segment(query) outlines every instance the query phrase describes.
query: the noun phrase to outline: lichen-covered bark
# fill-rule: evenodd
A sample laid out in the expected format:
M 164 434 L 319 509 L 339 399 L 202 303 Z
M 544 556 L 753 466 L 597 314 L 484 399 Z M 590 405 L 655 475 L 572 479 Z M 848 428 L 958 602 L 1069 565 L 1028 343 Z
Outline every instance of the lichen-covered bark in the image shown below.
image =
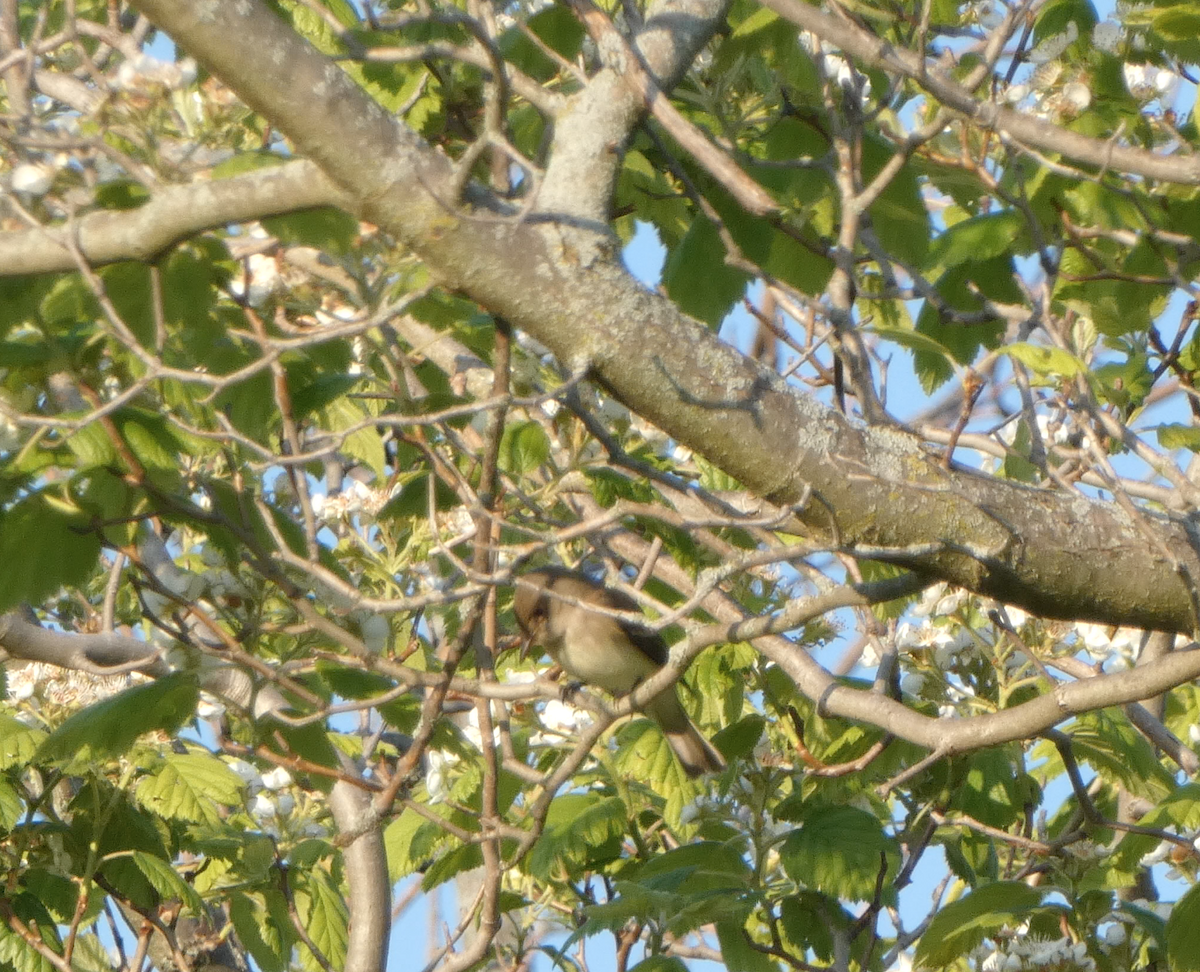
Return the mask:
M 242 0 L 135 0 L 135 5 L 292 139 L 298 152 L 316 162 L 355 202 L 356 210 L 410 245 L 444 281 L 545 343 L 570 369 L 584 369 L 625 403 L 774 503 L 806 502 L 798 514 L 812 527 L 851 549 L 891 559 L 1045 616 L 1080 618 L 1187 632 L 1196 626 L 1187 578 L 1200 576 L 1200 562 L 1184 521 L 1166 517 L 1134 523 L 1120 508 L 1064 492 L 1043 491 L 941 466 L 940 456 L 926 454 L 915 438 L 891 429 L 862 429 L 795 390 L 636 282 L 619 263 L 613 241 L 589 222 L 536 215 L 519 220 L 488 209 L 464 210 L 452 195 L 453 164 L 382 110 L 332 63 L 304 42 L 263 5 Z M 552 163 L 549 199 L 573 173 Z M 601 133 L 610 145 L 623 145 L 627 129 Z M 602 179 L 575 184 L 576 192 L 608 184 Z M 627 126 L 637 112 L 616 112 Z

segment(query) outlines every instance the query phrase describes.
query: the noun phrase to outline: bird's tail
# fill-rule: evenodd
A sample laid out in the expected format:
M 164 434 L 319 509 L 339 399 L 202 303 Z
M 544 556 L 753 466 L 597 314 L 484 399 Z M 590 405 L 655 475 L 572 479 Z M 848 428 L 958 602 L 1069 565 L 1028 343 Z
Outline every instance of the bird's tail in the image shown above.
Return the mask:
M 693 778 L 709 773 L 719 772 L 727 767 L 725 759 L 690 721 L 685 730 L 665 732 L 665 736 L 688 776 Z

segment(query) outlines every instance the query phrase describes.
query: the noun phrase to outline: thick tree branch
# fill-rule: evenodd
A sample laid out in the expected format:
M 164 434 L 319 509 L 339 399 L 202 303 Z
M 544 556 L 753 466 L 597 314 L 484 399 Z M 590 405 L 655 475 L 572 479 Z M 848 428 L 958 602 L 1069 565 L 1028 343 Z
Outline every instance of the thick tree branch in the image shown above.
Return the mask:
M 151 261 L 173 244 L 199 232 L 235 223 L 308 208 L 334 205 L 346 208 L 349 201 L 312 162 L 299 160 L 221 180 L 164 188 L 140 209 L 92 212 L 66 225 L 0 233 L 0 276 L 15 276 L 78 269 L 69 242 L 72 234 L 79 250 L 92 266 L 128 259 Z
M 506 220 L 494 211 L 458 209 L 452 194 L 453 165 L 384 111 L 336 67 L 260 4 L 217 0 L 200 7 L 177 0 L 138 0 L 136 5 L 293 139 L 298 149 L 359 200 L 361 213 L 411 246 L 445 281 L 546 344 L 574 374 L 589 373 L 633 410 L 713 461 L 755 492 L 785 506 L 809 500 L 798 512 L 813 530 L 830 532 L 843 547 L 933 573 L 958 585 L 1049 617 L 1085 618 L 1160 630 L 1191 631 L 1196 624 L 1187 576 L 1200 576 L 1200 564 L 1186 522 L 1161 516 L 1136 521 L 1130 512 L 1073 494 L 1037 489 L 961 470 L 948 469 L 913 436 L 892 430 L 862 428 L 790 388 L 782 379 L 723 343 L 664 298 L 646 291 L 616 260 L 607 239 L 570 225 Z M 1145 540 L 1148 527 L 1162 540 L 1153 550 Z
M 391 924 L 390 902 L 391 898 L 386 856 L 379 819 L 372 806 L 371 794 L 344 781 L 337 781 L 328 799 L 339 833 L 357 835 L 343 853 L 350 891 L 349 905 L 350 909 L 349 936 L 344 972 L 380 972 L 385 968 Z
M 154 646 L 134 638 L 116 633 L 70 634 L 49 630 L 25 620 L 14 613 L 0 615 L 0 652 L 17 659 L 42 662 L 99 676 L 120 674 L 131 671 L 140 671 L 153 676 L 165 675 L 170 670 Z

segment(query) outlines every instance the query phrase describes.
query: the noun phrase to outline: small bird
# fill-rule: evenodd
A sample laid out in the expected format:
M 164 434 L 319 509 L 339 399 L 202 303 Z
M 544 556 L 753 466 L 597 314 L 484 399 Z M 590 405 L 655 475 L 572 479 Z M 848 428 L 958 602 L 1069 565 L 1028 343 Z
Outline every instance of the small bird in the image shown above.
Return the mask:
M 532 644 L 538 644 L 573 678 L 616 695 L 625 695 L 664 666 L 670 655 L 661 634 L 642 625 L 589 609 L 588 604 L 612 611 L 638 611 L 637 603 L 624 593 L 604 587 L 577 572 L 553 566 L 524 574 L 516 590 L 513 609 L 519 625 Z M 725 760 L 690 720 L 679 700 L 674 684 L 648 700 L 642 710 L 658 723 L 689 778 L 725 769 Z

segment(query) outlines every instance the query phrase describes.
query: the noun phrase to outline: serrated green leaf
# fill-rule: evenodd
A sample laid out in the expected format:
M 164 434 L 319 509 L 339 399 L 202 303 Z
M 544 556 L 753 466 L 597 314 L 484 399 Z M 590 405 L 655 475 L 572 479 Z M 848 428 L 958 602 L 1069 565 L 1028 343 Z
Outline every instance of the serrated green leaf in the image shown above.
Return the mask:
M 778 962 L 763 952 L 752 948 L 748 941 L 744 921 L 740 922 L 730 919 L 714 922 L 721 953 L 721 958 L 728 972 L 778 972 L 780 967 Z
M 433 856 L 451 843 L 452 839 L 442 827 L 408 808 L 384 828 L 384 842 L 387 853 L 390 879 L 394 882 L 428 865 Z M 439 805 L 430 808 L 436 813 L 445 809 Z
M 1167 955 L 1172 972 L 1197 972 L 1200 968 L 1200 886 L 1192 886 L 1178 901 L 1174 906 L 1166 924 Z
M 22 767 L 33 761 L 39 747 L 45 739 L 47 734 L 44 730 L 27 726 L 23 723 L 6 715 L 0 714 L 0 770 L 12 767 Z
M 90 423 L 75 431 L 66 437 L 66 443 L 76 459 L 78 467 L 82 469 L 111 465 L 116 462 L 117 455 L 116 449 L 108 432 L 102 423 Z
M 304 883 L 307 894 L 297 897 L 307 899 L 309 907 L 301 910 L 301 917 L 311 939 L 332 967 L 336 969 L 344 968 L 348 939 L 348 911 L 345 901 L 324 870 L 313 870 L 308 872 L 308 880 Z M 316 970 L 321 969 L 306 948 L 301 950 L 306 965 Z
M 35 757 L 40 760 L 103 759 L 124 754 L 142 734 L 158 730 L 173 733 L 194 714 L 198 698 L 198 685 L 193 674 L 181 672 L 166 676 L 148 684 L 136 686 L 90 706 L 70 717 L 39 746 Z
M 386 503 L 377 516 L 378 520 L 427 516 L 429 511 L 429 501 L 428 492 L 430 481 L 434 483 L 434 498 L 435 510 L 444 511 L 460 505 L 457 495 L 441 478 L 426 471 L 418 474 L 402 486 L 399 492 Z
M 612 858 L 619 856 L 621 839 L 626 827 L 627 811 L 623 801 L 617 797 L 605 797 L 598 793 L 565 794 L 556 798 L 550 805 L 543 833 L 530 853 L 527 866 L 532 875 L 546 879 L 559 867 L 566 866 L 569 873 L 575 873 L 592 859 L 597 849 L 603 848 L 602 856 Z
M 527 474 L 538 468 L 549 458 L 550 444 L 547 434 L 537 422 L 532 421 L 510 423 L 505 427 L 501 440 L 499 458 L 500 469 L 515 475 Z
M 780 849 L 781 860 L 787 874 L 802 885 L 841 897 L 869 901 L 875 892 L 881 872 L 897 867 L 898 849 L 894 840 L 885 835 L 879 822 L 873 815 L 853 807 L 827 806 L 804 811 L 800 829 L 789 836 Z
M 949 361 L 952 357 L 951 351 L 943 345 L 928 335 L 915 331 L 905 329 L 875 326 L 862 328 L 866 332 L 876 334 L 885 340 L 893 342 L 912 351 L 923 351 L 930 354 L 943 356 Z
M 1025 230 L 1025 218 L 1014 209 L 972 217 L 955 223 L 935 238 L 930 247 L 926 268 L 927 276 L 936 278 L 949 269 L 969 261 L 983 260 L 1011 253 L 1016 239 Z
M 1200 428 L 1178 424 L 1165 424 L 1157 427 L 1155 431 L 1158 442 L 1161 447 L 1168 450 L 1173 450 L 1184 448 L 1194 452 L 1200 452 Z
M 96 935 L 92 934 L 83 934 L 76 938 L 71 965 L 74 972 L 112 972 L 112 957 Z
M 148 810 L 167 818 L 218 825 L 221 819 L 217 805 L 232 806 L 240 803 L 244 783 L 225 763 L 209 754 L 168 752 L 153 774 L 142 779 L 135 792 L 136 800 Z
M 9 922 L 0 922 L 0 968 L 11 968 L 16 972 L 56 972 L 55 966 L 21 935 L 9 928 Z M 28 928 L 32 927 L 43 945 L 53 953 L 61 956 L 62 948 L 56 934 L 53 918 L 31 894 L 21 893 L 7 900 L 6 904 L 12 911 Z
M 758 9 L 739 24 L 730 36 L 733 40 L 755 32 L 769 25 L 778 19 L 778 14 L 767 8 L 763 7 Z
M 358 231 L 358 224 L 354 217 L 341 210 L 330 207 L 291 212 L 283 216 L 265 217 L 261 220 L 265 229 L 285 244 L 310 246 L 338 254 L 349 253 Z
M 682 960 L 674 956 L 655 955 L 647 958 L 633 966 L 630 972 L 688 972 L 688 967 Z
M 918 943 L 914 957 L 914 966 L 919 968 L 938 969 L 946 967 L 972 950 L 991 932 L 998 931 L 1006 925 L 1016 927 L 1041 901 L 1042 891 L 1020 882 L 998 882 L 974 890 L 964 898 L 949 904 L 936 914 Z
M 202 899 L 188 883 L 181 878 L 171 863 L 156 856 L 142 851 L 129 851 L 129 856 L 140 872 L 165 901 L 179 899 L 194 917 L 206 917 Z
M 100 550 L 100 538 L 84 517 L 65 512 L 50 501 L 52 497 L 46 494 L 36 494 L 8 508 L 3 514 L 4 524 L 0 534 L 0 612 L 23 602 L 36 604 L 63 586 L 77 586 L 83 583 L 95 567 Z
M 1152 746 L 1132 725 L 1120 710 L 1107 709 L 1082 714 L 1065 729 L 1071 740 L 1072 750 L 1076 759 L 1086 762 L 1104 778 L 1121 785 L 1137 796 L 1156 801 L 1163 800 L 1174 787 L 1172 777 L 1161 765 Z
M 140 207 L 150 200 L 151 194 L 143 183 L 128 179 L 120 179 L 102 183 L 96 187 L 93 198 L 96 205 L 104 209 L 125 210 Z
M 290 391 L 293 415 L 298 420 L 330 404 L 350 391 L 363 380 L 358 375 L 319 375 L 315 380 L 303 386 Z
M 1153 29 L 1165 39 L 1176 41 L 1184 40 L 1195 41 L 1200 35 L 1200 7 L 1192 3 L 1179 3 L 1168 6 L 1153 17 Z
M 11 831 L 21 819 L 25 811 L 24 803 L 15 789 L 5 779 L 0 779 L 0 832 Z
M 250 152 L 240 152 L 214 166 L 211 171 L 212 179 L 223 179 L 242 174 L 246 172 L 275 167 L 284 164 L 287 160 L 278 154 L 270 151 L 254 151 Z
M 725 263 L 725 249 L 717 230 L 707 217 L 701 215 L 694 217 L 690 228 L 668 257 L 663 272 L 663 283 L 669 295 L 682 311 L 706 323 L 713 329 L 718 328 L 735 303 L 744 294 L 749 278 L 747 274 Z
M 287 967 L 287 958 L 291 947 L 284 948 L 284 940 L 277 925 L 273 922 L 271 913 L 265 906 L 260 896 L 233 892 L 229 898 L 230 919 L 236 930 L 240 941 L 263 972 L 283 972 Z M 286 941 L 290 947 L 290 936 Z
M 1070 377 L 1086 373 L 1087 365 L 1074 355 L 1064 350 L 1043 345 L 1036 345 L 1024 342 L 1017 342 L 1003 348 L 1003 353 L 1023 363 L 1037 374 Z

